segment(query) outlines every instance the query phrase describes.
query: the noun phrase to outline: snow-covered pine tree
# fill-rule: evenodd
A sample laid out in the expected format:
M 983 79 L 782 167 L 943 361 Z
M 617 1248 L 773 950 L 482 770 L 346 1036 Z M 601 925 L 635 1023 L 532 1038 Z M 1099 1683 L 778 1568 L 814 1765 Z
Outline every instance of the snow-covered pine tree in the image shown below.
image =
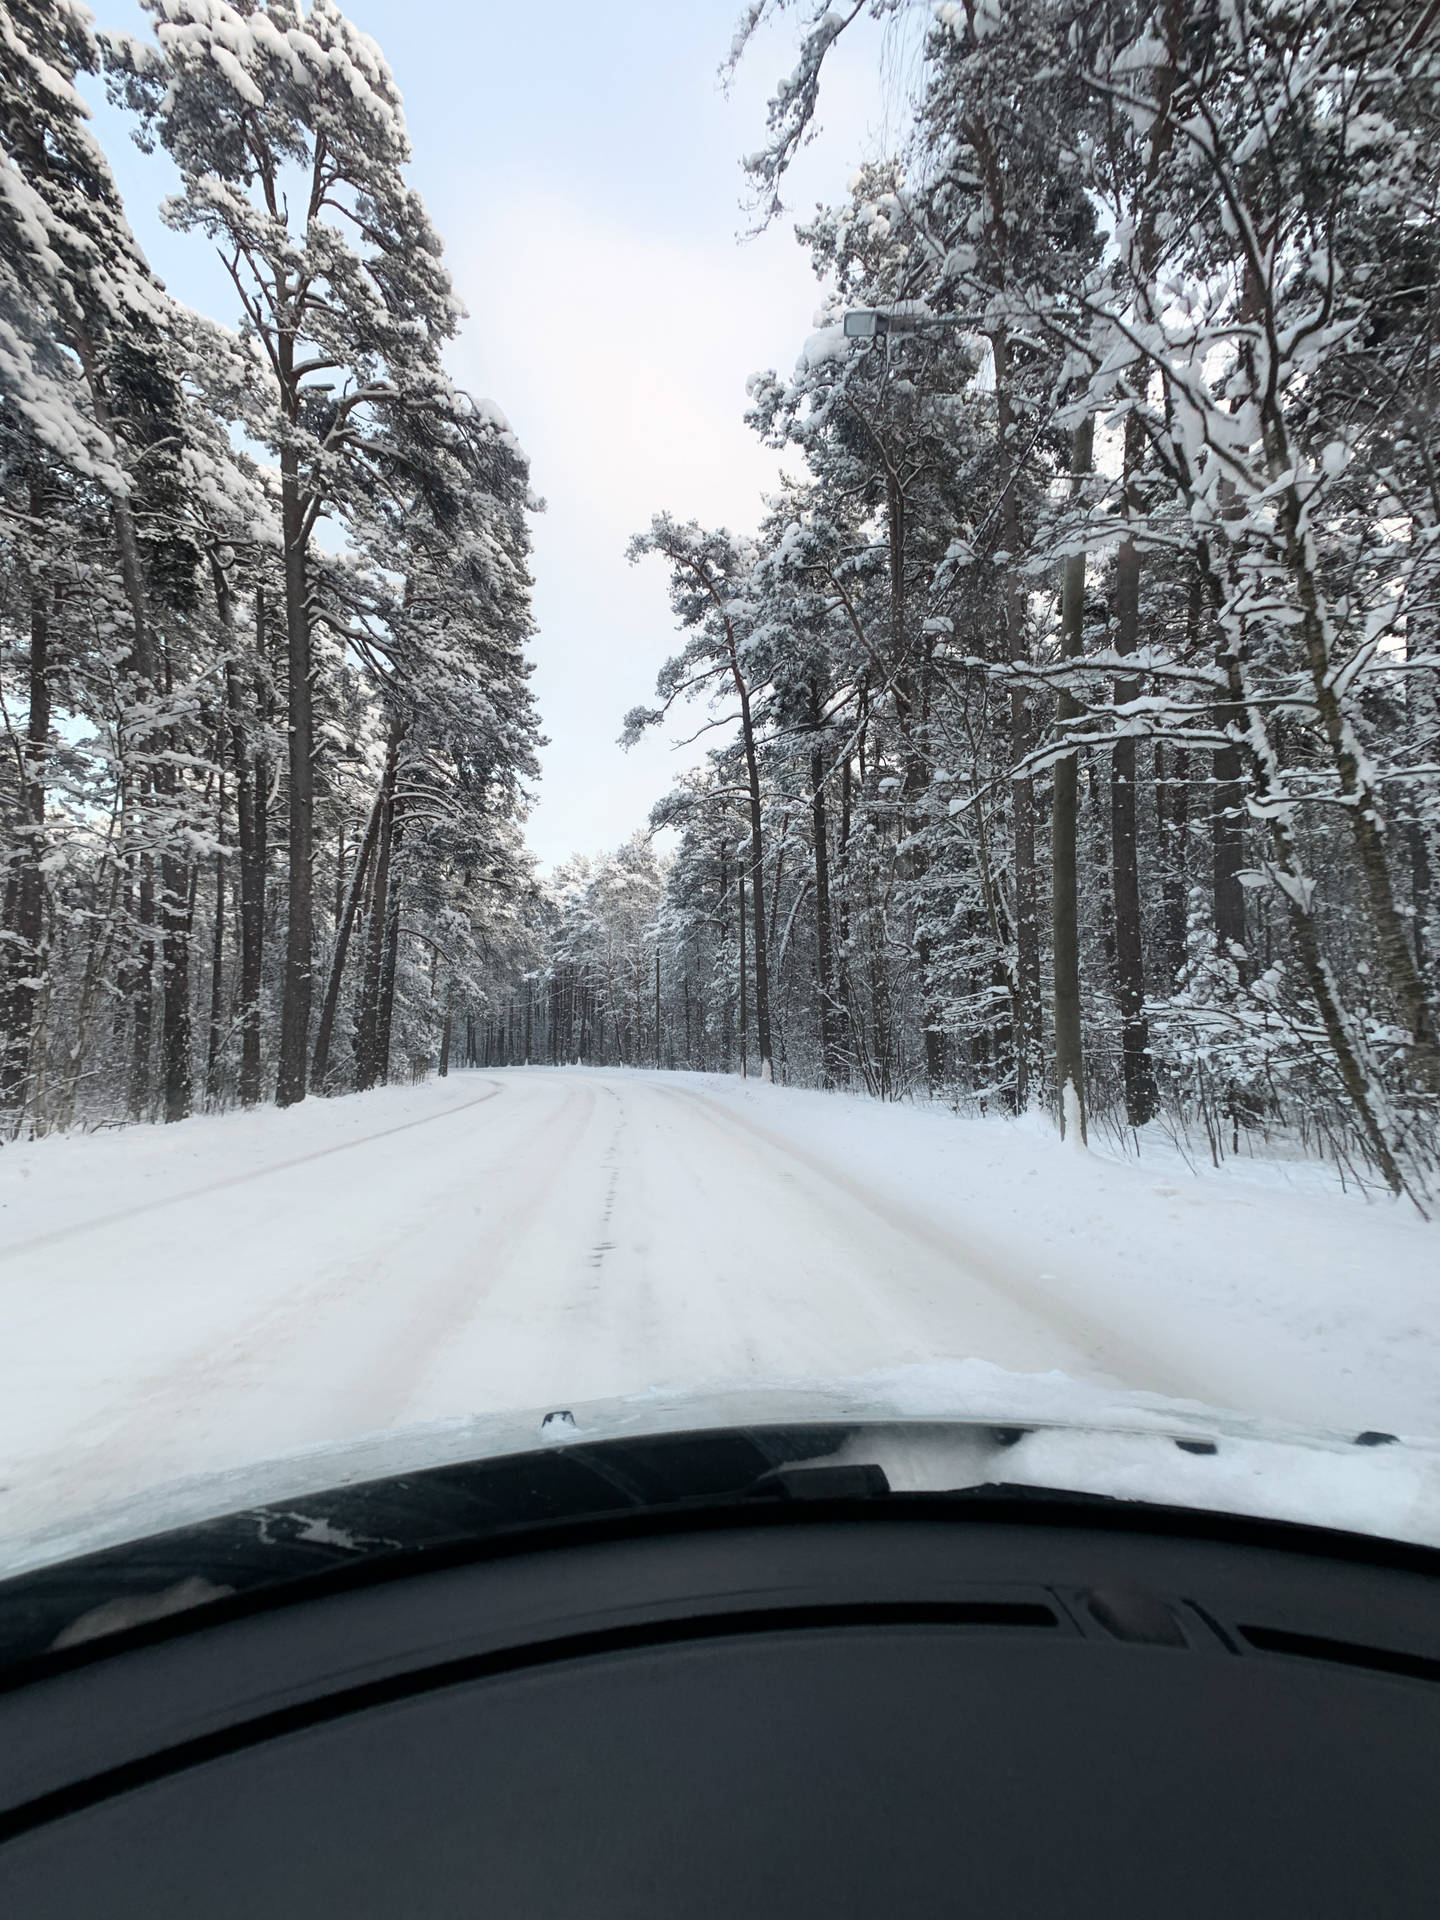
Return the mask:
M 197 228 L 211 236 L 236 286 L 243 336 L 256 344 L 270 375 L 259 410 L 245 424 L 279 459 L 286 633 L 289 833 L 288 927 L 277 1096 L 282 1105 L 304 1098 L 307 1083 L 314 967 L 314 662 L 309 618 L 311 541 L 322 516 L 356 511 L 369 485 L 380 421 L 428 397 L 438 370 L 438 352 L 459 318 L 437 235 L 403 171 L 411 155 L 398 90 L 378 48 L 328 0 L 239 7 L 204 0 L 151 0 L 158 50 L 118 35 L 107 42 L 118 90 L 175 160 L 185 187 L 167 213 L 178 226 Z
M 360 660 L 384 715 L 383 770 L 337 922 L 311 1069 L 317 1085 L 329 1074 L 344 972 L 362 890 L 370 890 L 357 1027 L 357 1078 L 363 1087 L 384 1075 L 405 926 L 434 917 L 457 926 L 471 908 L 487 923 L 505 899 L 525 893 L 529 884 L 514 832 L 535 762 L 537 726 L 522 647 L 529 634 L 529 470 L 512 432 L 495 407 L 474 402 L 437 375 L 426 400 L 394 413 L 376 434 L 370 497 L 350 515 L 358 568 L 331 571 L 319 616 Z M 401 915 L 404 895 L 417 887 L 427 903 Z M 450 939 L 449 964 L 468 967 L 459 950 L 469 943 Z
M 755 556 L 752 545 L 721 529 L 712 532 L 659 513 L 648 532 L 633 539 L 628 550 L 632 562 L 654 554 L 670 567 L 670 598 L 679 627 L 692 636 L 685 647 L 662 667 L 657 682 L 658 707 L 633 709 L 626 718 L 624 738 L 631 741 L 664 717 L 676 700 L 705 694 L 736 697 L 749 819 L 749 875 L 753 936 L 757 1051 L 763 1080 L 774 1077 L 767 941 L 764 811 L 755 701 L 764 684 L 764 655 L 757 649 L 759 614 L 751 577 Z
M 1045 878 L 1040 827 L 1051 804 L 1052 926 L 1016 940 L 1015 996 L 1028 1022 L 1047 963 L 1072 1036 L 1077 997 L 1103 1110 L 1118 1083 L 1129 1119 L 1142 1122 L 1158 1094 L 1193 1105 L 1212 1135 L 1281 1113 L 1287 1125 L 1331 1127 L 1341 1094 L 1364 1150 L 1392 1182 L 1417 1188 L 1434 1105 L 1433 776 L 1434 545 L 1417 399 L 1432 378 L 1437 22 L 1408 8 L 1111 5 L 1087 0 L 965 0 L 933 9 L 909 152 L 888 206 L 869 195 L 870 234 L 831 249 L 842 302 L 876 306 L 916 297 L 988 343 L 988 364 L 968 399 L 990 399 L 1006 480 L 989 490 L 972 462 L 949 552 L 905 589 L 948 636 L 939 644 L 930 759 L 956 822 L 973 820 L 982 892 L 1023 930 Z M 757 0 L 741 22 L 736 59 L 764 19 L 792 11 L 801 21 L 800 63 L 772 99 L 769 141 L 748 163 L 766 215 L 815 114 L 826 57 L 854 20 L 898 18 L 920 0 L 862 0 L 843 11 L 802 0 Z M 1033 864 L 1020 807 L 1011 876 L 996 867 L 980 801 L 998 777 L 1036 795 Z M 812 472 L 846 452 L 840 421 L 804 402 Z M 1001 555 L 1008 662 L 986 643 L 986 576 Z M 910 229 L 900 274 L 867 271 L 866 248 Z M 1001 735 L 974 669 L 1011 700 L 1010 740 L 995 765 Z M 978 1040 L 963 993 L 948 1002 L 961 1058 Z M 1065 482 L 1083 428 L 1094 434 L 1094 476 Z M 968 939 L 961 912 L 938 941 L 942 972 Z M 908 349 L 891 335 L 886 377 L 913 381 Z M 762 382 L 756 411 L 784 405 Z
M 138 900 L 138 939 L 131 971 L 137 1035 L 137 1090 L 147 1079 L 156 913 L 161 927 L 166 1113 L 173 1118 L 188 1110 L 189 1016 L 187 877 L 173 727 L 166 705 L 174 669 L 168 642 L 191 585 L 196 556 L 176 522 L 185 434 L 184 397 L 169 367 L 174 310 L 135 246 L 108 164 L 88 127 L 88 110 L 74 84 L 77 72 L 96 68 L 99 52 L 88 13 L 64 0 L 28 0 L 6 11 L 0 30 L 0 336 L 8 408 L 33 441 L 38 505 L 47 495 L 42 469 L 49 465 L 104 490 L 130 627 L 119 697 L 119 752 L 124 765 L 124 832 Z M 43 623 L 32 627 L 32 772 L 25 784 L 29 818 L 15 902 L 15 974 L 7 997 L 7 1067 L 3 1077 L 12 1105 L 23 1096 L 25 1076 L 17 1064 L 42 977 L 37 974 L 40 852 L 44 823 L 43 730 L 46 668 L 34 671 L 36 638 L 43 658 L 49 641 Z

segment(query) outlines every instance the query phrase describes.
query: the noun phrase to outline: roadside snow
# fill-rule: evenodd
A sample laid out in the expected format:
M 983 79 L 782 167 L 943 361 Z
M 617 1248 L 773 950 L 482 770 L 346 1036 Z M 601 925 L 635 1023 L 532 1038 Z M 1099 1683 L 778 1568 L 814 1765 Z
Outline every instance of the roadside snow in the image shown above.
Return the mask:
M 1230 1409 L 1224 1471 L 1201 1459 L 1179 1469 L 1243 1502 L 1254 1420 L 1328 1429 L 1334 1444 L 1296 1478 L 1292 1496 L 1342 1514 L 1411 1514 L 1409 1537 L 1430 1537 L 1435 1449 L 1345 1453 L 1360 1429 L 1440 1436 L 1440 1235 L 1390 1202 L 1341 1193 L 1320 1169 L 1243 1163 L 1195 1173 L 1173 1152 L 1127 1161 L 1066 1146 L 1038 1125 L 961 1120 L 946 1112 L 697 1076 L 531 1069 L 481 1074 L 330 1102 L 8 1147 L 0 1153 L 0 1534 L 11 1541 L 137 1499 L 155 1526 L 212 1494 L 161 1490 L 191 1475 L 244 1475 L 259 1462 L 347 1443 L 379 1473 L 411 1429 L 410 1461 L 476 1449 L 495 1422 L 538 1436 L 538 1410 L 620 1399 L 644 1416 L 693 1395 L 822 1389 L 906 1417 L 1026 1418 L 1206 1429 Z M 1155 1476 L 1133 1449 L 1106 1456 L 1097 1437 L 1090 1468 L 1140 1492 Z M 1055 1469 L 1039 1434 L 1006 1463 L 1011 1478 Z M 300 1468 L 275 1482 L 313 1487 Z
M 895 1107 L 796 1089 L 775 1100 L 754 1083 L 705 1081 L 706 1093 L 810 1150 L 899 1205 L 919 1205 L 1018 1274 L 1054 1288 L 1058 1299 L 1082 1299 L 1111 1325 L 1171 1332 L 1197 1375 L 1228 1386 L 1216 1404 L 1303 1423 L 1440 1435 L 1440 1230 L 1386 1195 L 1345 1190 L 1330 1163 L 1235 1158 L 1216 1168 L 1187 1161 L 1167 1143 L 1148 1140 L 1139 1161 L 1063 1144 L 1045 1121 L 970 1120 L 933 1107 Z

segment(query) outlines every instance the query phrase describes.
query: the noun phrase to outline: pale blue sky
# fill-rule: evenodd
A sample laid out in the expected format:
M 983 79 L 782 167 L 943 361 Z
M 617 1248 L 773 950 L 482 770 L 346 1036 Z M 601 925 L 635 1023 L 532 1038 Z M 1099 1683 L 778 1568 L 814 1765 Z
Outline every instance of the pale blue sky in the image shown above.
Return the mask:
M 647 697 L 673 638 L 660 568 L 628 569 L 623 547 L 656 509 L 749 527 L 777 467 L 742 424 L 746 376 L 761 366 L 792 366 L 822 295 L 786 221 L 756 241 L 736 242 L 745 222 L 739 156 L 760 143 L 770 84 L 794 63 L 789 26 L 754 47 L 728 100 L 716 80 L 741 0 L 554 0 L 535 6 L 484 0 L 351 0 L 350 15 L 381 44 L 402 90 L 415 156 L 412 175 L 446 241 L 448 263 L 471 316 L 450 358 L 461 383 L 504 408 L 531 457 L 535 485 L 550 509 L 536 524 L 536 691 L 550 744 L 528 838 L 543 862 L 606 850 L 634 831 L 684 760 L 656 737 L 625 756 L 614 744 L 624 711 Z M 840 197 L 858 161 L 887 143 L 902 97 L 873 36 L 843 47 L 824 104 L 825 133 L 803 156 L 789 197 L 797 209 Z M 138 237 L 177 297 L 233 323 L 233 295 L 202 240 L 165 231 L 153 209 L 172 183 L 167 163 L 138 154 L 105 108 L 98 115 Z M 145 30 L 139 9 L 125 0 L 91 0 L 103 25 Z

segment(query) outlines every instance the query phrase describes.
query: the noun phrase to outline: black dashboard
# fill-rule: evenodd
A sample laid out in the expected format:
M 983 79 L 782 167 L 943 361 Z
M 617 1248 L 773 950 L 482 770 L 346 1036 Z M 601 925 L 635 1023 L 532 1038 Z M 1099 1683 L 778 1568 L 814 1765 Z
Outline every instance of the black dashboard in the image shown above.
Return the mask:
M 1440 1555 L 1351 1536 L 1003 1488 L 963 1497 L 891 1494 L 879 1469 L 815 1466 L 834 1434 L 709 1436 L 728 1451 L 697 1494 L 696 1459 L 629 1441 L 564 1462 L 592 1492 L 535 1496 L 557 1455 L 418 1476 L 344 1492 L 291 1513 L 284 1576 L 267 1578 L 254 1516 L 100 1556 L 83 1571 L 99 1601 L 86 1628 L 51 1631 L 86 1583 L 64 1567 L 0 1585 L 0 1859 L 0 1911 L 10 1920 L 90 1916 L 406 1916 L 866 1916 L 908 1913 L 1065 1916 L 1432 1915 L 1440 1882 Z M 179 1574 L 200 1584 L 170 1613 L 103 1613 L 128 1566 L 133 1593 Z

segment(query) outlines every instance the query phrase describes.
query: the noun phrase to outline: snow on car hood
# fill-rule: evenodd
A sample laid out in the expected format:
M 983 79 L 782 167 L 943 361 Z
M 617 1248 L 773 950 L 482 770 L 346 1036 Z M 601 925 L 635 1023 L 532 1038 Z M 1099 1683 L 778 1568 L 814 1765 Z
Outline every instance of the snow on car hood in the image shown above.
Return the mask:
M 383 1432 L 162 1485 L 40 1531 L 0 1538 L 0 1578 L 228 1514 L 432 1467 L 526 1453 L 545 1447 L 696 1430 L 793 1424 L 856 1424 L 864 1428 L 835 1458 L 878 1463 L 896 1492 L 949 1490 L 995 1483 L 1042 1487 L 1332 1528 L 1440 1547 L 1440 1439 L 1416 1435 L 1327 1431 L 1267 1421 L 1151 1394 L 1095 1388 L 1059 1374 L 1015 1375 L 978 1360 L 907 1367 L 826 1383 L 788 1383 L 642 1395 L 487 1414 Z

